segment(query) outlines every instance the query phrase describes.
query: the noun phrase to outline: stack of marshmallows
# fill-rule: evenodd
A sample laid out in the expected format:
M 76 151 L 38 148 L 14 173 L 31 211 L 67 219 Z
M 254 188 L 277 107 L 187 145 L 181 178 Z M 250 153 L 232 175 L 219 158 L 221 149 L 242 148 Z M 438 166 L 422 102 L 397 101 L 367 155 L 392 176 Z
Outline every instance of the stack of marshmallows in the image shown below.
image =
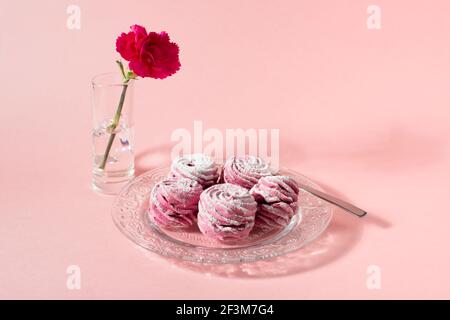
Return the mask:
M 281 175 L 273 175 L 268 164 L 261 158 L 253 156 L 236 156 L 228 159 L 221 170 L 221 166 L 215 163 L 213 159 L 203 154 L 195 154 L 179 157 L 173 161 L 170 172 L 167 178 L 156 184 L 150 194 L 149 215 L 151 221 L 160 227 L 170 229 L 187 228 L 196 223 L 203 234 L 211 238 L 222 241 L 237 240 L 245 239 L 254 227 L 264 230 L 269 230 L 286 227 L 297 210 L 297 203 L 299 192 L 299 186 L 293 178 Z

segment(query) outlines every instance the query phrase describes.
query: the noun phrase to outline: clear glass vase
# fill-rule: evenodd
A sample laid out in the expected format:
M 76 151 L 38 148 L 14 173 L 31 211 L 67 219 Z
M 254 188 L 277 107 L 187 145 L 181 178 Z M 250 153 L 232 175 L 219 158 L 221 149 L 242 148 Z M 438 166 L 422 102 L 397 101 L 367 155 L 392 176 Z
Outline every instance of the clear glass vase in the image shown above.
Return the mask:
M 104 194 L 117 194 L 127 182 L 133 178 L 135 172 L 134 168 L 133 127 L 133 80 L 125 84 L 120 73 L 106 73 L 94 77 L 92 81 L 93 91 L 93 126 L 92 135 L 93 176 L 92 185 L 95 190 Z

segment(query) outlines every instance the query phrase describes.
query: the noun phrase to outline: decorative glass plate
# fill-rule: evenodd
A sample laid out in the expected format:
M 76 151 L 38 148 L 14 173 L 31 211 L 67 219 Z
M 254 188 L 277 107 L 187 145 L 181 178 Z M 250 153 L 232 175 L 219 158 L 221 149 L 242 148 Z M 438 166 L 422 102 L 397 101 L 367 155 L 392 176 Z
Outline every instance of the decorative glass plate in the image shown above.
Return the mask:
M 150 222 L 147 213 L 150 192 L 155 184 L 165 178 L 169 171 L 169 167 L 152 170 L 137 177 L 124 187 L 113 203 L 112 217 L 116 225 L 123 234 L 135 243 L 146 249 L 167 257 L 201 263 L 237 263 L 250 262 L 278 256 L 298 249 L 315 239 L 326 229 L 332 217 L 333 207 L 326 202 L 302 190 L 300 190 L 298 211 L 287 227 L 271 232 L 264 232 L 254 229 L 247 239 L 236 244 L 227 244 L 212 240 L 203 235 L 196 226 L 186 230 L 178 231 L 173 231 L 162 229 Z M 289 175 L 299 182 L 321 190 L 321 188 L 305 177 L 294 171 L 287 169 L 281 169 L 278 174 Z

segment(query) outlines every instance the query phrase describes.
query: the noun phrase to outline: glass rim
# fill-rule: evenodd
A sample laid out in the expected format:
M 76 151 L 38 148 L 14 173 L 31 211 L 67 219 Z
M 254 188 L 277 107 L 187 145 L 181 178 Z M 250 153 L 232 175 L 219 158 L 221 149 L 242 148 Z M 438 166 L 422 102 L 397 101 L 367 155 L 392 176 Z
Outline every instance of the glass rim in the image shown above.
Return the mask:
M 91 82 L 94 87 L 104 87 L 123 86 L 128 85 L 132 82 L 131 81 L 126 84 L 125 84 L 120 80 L 118 79 L 122 79 L 122 75 L 118 72 L 104 72 L 106 73 L 101 73 L 96 75 L 92 77 Z M 118 78 L 113 81 L 101 81 L 101 79 L 109 76 L 112 78 L 116 77 Z

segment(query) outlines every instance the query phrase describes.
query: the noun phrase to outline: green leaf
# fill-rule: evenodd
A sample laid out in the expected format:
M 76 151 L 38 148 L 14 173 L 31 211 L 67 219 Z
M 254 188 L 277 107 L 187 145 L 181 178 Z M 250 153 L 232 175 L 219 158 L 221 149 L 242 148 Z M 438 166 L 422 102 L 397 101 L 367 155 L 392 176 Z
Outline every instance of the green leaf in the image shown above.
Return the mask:
M 130 70 L 129 72 L 128 70 L 127 77 L 129 79 L 136 79 L 137 77 L 137 76 L 134 72 Z

